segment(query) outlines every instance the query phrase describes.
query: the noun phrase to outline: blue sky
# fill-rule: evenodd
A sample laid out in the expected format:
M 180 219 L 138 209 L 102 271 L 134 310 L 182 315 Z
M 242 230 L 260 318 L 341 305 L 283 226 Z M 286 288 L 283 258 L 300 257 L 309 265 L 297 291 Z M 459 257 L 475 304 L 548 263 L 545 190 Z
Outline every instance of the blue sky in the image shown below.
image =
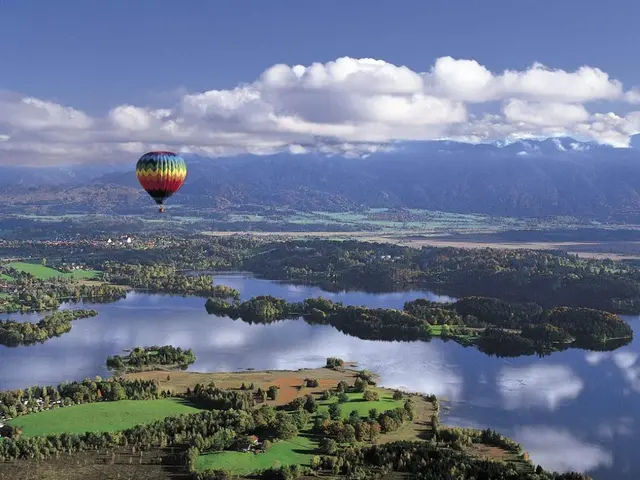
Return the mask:
M 640 63 L 636 61 L 640 36 L 640 1 L 618 0 L 606 2 L 567 0 L 531 1 L 525 0 L 371 1 L 229 0 L 125 0 L 68 0 L 53 2 L 46 0 L 4 0 L 0 6 L 0 89 L 68 106 L 100 119 L 118 105 L 172 108 L 185 92 L 194 93 L 217 89 L 231 89 L 243 82 L 252 83 L 269 67 L 280 62 L 289 65 L 331 62 L 341 57 L 374 58 L 418 72 L 427 72 L 440 56 L 474 60 L 496 75 L 507 69 L 524 71 L 537 61 L 550 68 L 571 72 L 586 64 L 600 69 L 623 83 L 625 91 L 640 84 Z M 625 115 L 636 108 L 609 96 L 616 114 Z M 500 111 L 501 97 L 482 111 Z M 478 106 L 468 105 L 467 112 L 475 112 Z M 596 103 L 598 111 L 607 112 Z
M 163 0 L 111 0 L 105 3 L 92 0 L 66 0 L 54 3 L 48 0 L 8 0 L 0 8 L 0 59 L 2 63 L 1 87 L 58 100 L 92 112 L 104 112 L 116 103 L 156 102 L 158 96 L 183 86 L 192 91 L 231 87 L 240 82 L 252 80 L 273 63 L 302 64 L 330 61 L 342 56 L 378 58 L 422 72 L 438 57 L 474 58 L 492 70 L 524 69 L 536 60 L 552 68 L 572 70 L 586 64 L 596 66 L 627 83 L 640 84 L 640 62 L 636 61 L 640 44 L 640 2 L 633 0 L 600 1 L 588 0 L 529 1 L 525 0 L 369 1 L 325 0 L 321 2 L 293 0 L 191 0 L 182 2 Z

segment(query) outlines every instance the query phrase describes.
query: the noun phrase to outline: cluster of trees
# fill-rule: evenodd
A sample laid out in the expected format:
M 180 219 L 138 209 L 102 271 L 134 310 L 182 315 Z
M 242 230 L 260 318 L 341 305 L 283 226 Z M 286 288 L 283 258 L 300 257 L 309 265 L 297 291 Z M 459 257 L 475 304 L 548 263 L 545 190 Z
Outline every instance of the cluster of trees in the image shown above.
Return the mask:
M 520 444 L 492 429 L 482 429 L 484 430 L 450 427 L 438 427 L 435 432 L 436 439 L 459 450 L 477 443 L 498 447 L 515 454 L 522 454 L 522 449 Z
M 238 290 L 225 286 L 213 286 L 213 277 L 209 275 L 185 275 L 178 272 L 174 266 L 163 264 L 144 265 L 109 262 L 104 263 L 104 279 L 115 284 L 124 285 L 154 292 L 201 296 L 205 297 L 209 296 L 239 300 L 240 296 Z
M 326 240 L 315 240 L 306 242 L 295 241 L 272 243 L 260 247 L 260 254 L 249 256 L 243 261 L 243 268 L 273 279 L 290 280 L 320 285 L 331 290 L 350 289 L 362 289 L 372 291 L 396 290 L 411 287 L 429 287 L 443 289 L 455 295 L 479 295 L 502 298 L 514 298 L 524 302 L 532 301 L 547 307 L 562 305 L 600 309 L 620 313 L 640 313 L 640 269 L 621 262 L 581 258 L 576 255 L 560 252 L 517 250 L 443 248 L 424 247 L 420 250 L 402 246 L 366 243 L 356 241 L 334 242 Z
M 451 338 L 466 345 L 476 345 L 487 353 L 508 356 L 519 355 L 546 354 L 572 346 L 587 348 L 614 339 L 624 339 L 629 342 L 633 337 L 633 331 L 627 323 L 612 313 L 587 308 L 555 307 L 547 309 L 535 303 L 517 303 L 483 297 L 463 297 L 453 303 L 437 303 L 422 299 L 406 302 L 403 310 L 347 306 L 322 298 L 309 298 L 301 302 L 288 302 L 283 299 L 267 295 L 252 298 L 244 302 L 209 298 L 204 306 L 210 314 L 225 315 L 251 323 L 267 323 L 301 316 L 309 323 L 330 325 L 345 333 L 365 339 L 403 341 L 430 340 L 435 325 L 441 325 L 442 338 Z M 331 368 L 339 364 L 338 359 L 329 359 L 326 364 Z
M 344 367 L 344 360 L 340 358 L 336 357 L 328 357 L 326 360 L 326 368 L 335 369 L 340 369 Z
M 116 301 L 126 296 L 126 289 L 122 287 L 108 284 L 92 285 L 80 284 L 72 280 L 59 277 L 46 280 L 39 279 L 25 272 L 20 272 L 15 276 L 11 286 L 14 291 L 10 295 L 10 300 L 0 305 L 0 311 L 7 313 L 52 310 L 56 309 L 64 302 L 78 303 L 83 300 L 99 303 Z
M 378 413 L 377 409 L 371 409 L 367 418 L 362 418 L 356 409 L 351 412 L 347 419 L 341 419 L 341 407 L 339 403 L 332 403 L 328 412 L 319 412 L 316 416 L 313 427 L 314 433 L 323 437 L 319 447 L 323 453 L 333 455 L 338 449 L 338 444 L 351 443 L 363 441 L 371 442 L 377 439 L 381 433 L 389 433 L 397 430 L 406 422 L 413 420 L 415 408 L 413 403 L 409 398 L 402 407 Z
M 352 447 L 341 450 L 334 456 L 326 456 L 317 461 L 318 467 L 330 470 L 335 474 L 347 475 L 351 478 L 374 478 L 374 472 L 385 474 L 396 472 L 407 474 L 418 480 L 446 480 L 454 478 L 458 480 L 472 480 L 480 478 L 490 480 L 590 480 L 589 476 L 573 472 L 563 474 L 547 472 L 540 467 L 524 470 L 515 468 L 514 464 L 481 459 L 443 445 L 430 442 L 401 441 L 384 444 L 362 447 Z
M 11 418 L 44 408 L 102 401 L 113 401 L 129 399 L 134 400 L 157 399 L 167 395 L 159 387 L 157 381 L 147 380 L 129 380 L 122 378 L 111 378 L 104 380 L 97 376 L 94 380 L 86 378 L 81 382 L 64 382 L 56 386 L 35 386 L 24 389 L 0 391 L 0 416 Z
M 242 390 L 238 391 L 222 389 L 217 387 L 212 382 L 205 386 L 199 383 L 192 389 L 188 388 L 184 397 L 200 408 L 215 410 L 219 410 L 236 409 L 236 410 L 252 408 L 256 403 L 254 396 L 255 392 L 248 390 Z
M 72 310 L 70 309 L 55 312 L 45 317 L 37 323 L 25 322 L 19 322 L 10 320 L 0 321 L 0 345 L 12 347 L 43 343 L 50 338 L 59 336 L 70 331 L 72 327 L 71 321 L 95 316 L 99 313 L 95 310 L 81 309 Z
M 170 345 L 165 346 L 135 347 L 129 354 L 124 356 L 116 355 L 107 357 L 106 364 L 109 369 L 121 371 L 139 371 L 148 367 L 169 366 L 178 366 L 184 369 L 195 362 L 196 358 L 194 352 L 190 349 L 184 350 L 180 347 L 174 347 Z

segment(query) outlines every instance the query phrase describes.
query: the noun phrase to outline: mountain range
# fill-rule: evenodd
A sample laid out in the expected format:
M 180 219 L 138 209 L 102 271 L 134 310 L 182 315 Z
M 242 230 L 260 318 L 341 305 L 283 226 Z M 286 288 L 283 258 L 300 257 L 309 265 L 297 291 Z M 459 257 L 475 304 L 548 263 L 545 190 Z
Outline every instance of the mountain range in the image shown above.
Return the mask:
M 347 158 L 314 154 L 255 156 L 249 155 L 215 159 L 187 156 L 189 175 L 181 191 L 168 202 L 187 212 L 211 212 L 242 209 L 285 208 L 306 211 L 347 211 L 377 207 L 426 209 L 454 212 L 527 217 L 568 215 L 584 218 L 634 221 L 640 212 L 640 137 L 632 138 L 632 148 L 619 149 L 565 137 L 489 144 L 472 144 L 449 141 L 420 142 L 399 144 L 390 151 L 373 154 L 365 158 Z M 0 167 L 0 203 L 6 213 L 26 211 L 53 214 L 94 212 L 137 213 L 148 211 L 151 201 L 139 187 L 132 165 L 87 166 L 56 168 Z

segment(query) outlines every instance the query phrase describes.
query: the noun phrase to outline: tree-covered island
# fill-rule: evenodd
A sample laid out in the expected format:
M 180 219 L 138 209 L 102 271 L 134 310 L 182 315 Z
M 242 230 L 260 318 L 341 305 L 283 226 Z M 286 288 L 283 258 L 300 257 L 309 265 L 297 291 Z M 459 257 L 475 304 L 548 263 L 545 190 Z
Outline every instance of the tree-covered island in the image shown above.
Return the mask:
M 310 298 L 300 302 L 291 302 L 271 296 L 258 296 L 243 302 L 210 297 L 204 306 L 210 314 L 222 315 L 252 323 L 268 323 L 289 318 L 301 317 L 309 323 L 330 325 L 347 334 L 370 340 L 406 341 L 429 340 L 435 336 L 456 341 L 465 345 L 476 345 L 482 352 L 503 356 L 513 356 L 550 353 L 571 347 L 580 348 L 613 349 L 633 339 L 633 331 L 627 323 L 615 315 L 608 312 L 585 308 L 557 307 L 546 309 L 534 303 L 522 304 L 484 297 L 464 297 L 452 303 L 438 303 L 423 299 L 405 303 L 403 310 L 348 306 L 322 298 Z
M 127 355 L 116 355 L 107 357 L 106 364 L 107 368 L 122 373 L 137 372 L 146 370 L 171 369 L 185 369 L 190 365 L 194 363 L 196 359 L 194 352 L 190 349 L 184 350 L 182 348 L 169 345 L 162 346 L 140 347 L 133 348 Z

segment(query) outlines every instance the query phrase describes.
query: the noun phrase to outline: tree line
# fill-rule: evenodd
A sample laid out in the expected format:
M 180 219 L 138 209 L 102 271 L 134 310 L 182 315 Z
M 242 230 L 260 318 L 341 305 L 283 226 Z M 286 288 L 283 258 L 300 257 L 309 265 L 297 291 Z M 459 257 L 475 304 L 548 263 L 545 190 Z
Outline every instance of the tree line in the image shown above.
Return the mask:
M 514 468 L 512 463 L 480 459 L 461 451 L 449 448 L 447 443 L 407 441 L 398 441 L 379 445 L 346 448 L 340 451 L 334 456 L 322 458 L 323 466 L 331 468 L 332 473 L 347 476 L 351 478 L 374 479 L 378 473 L 383 475 L 395 472 L 409 475 L 418 480 L 474 480 L 480 478 L 490 480 L 591 480 L 589 476 L 573 472 L 565 473 L 547 472 L 539 466 L 533 471 Z
M 134 446 L 140 449 L 178 445 L 190 446 L 198 444 L 204 439 L 213 439 L 224 429 L 232 431 L 234 436 L 240 433 L 253 431 L 255 425 L 251 412 L 234 410 L 220 411 L 213 410 L 190 414 L 183 414 L 144 424 L 116 432 L 88 432 L 81 434 L 66 433 L 43 436 L 10 438 L 5 438 L 0 443 L 0 460 L 17 459 L 43 459 L 63 453 L 70 453 L 126 446 Z
M 96 316 L 98 312 L 94 310 L 84 309 L 69 309 L 55 312 L 45 317 L 37 323 L 27 322 L 19 322 L 11 320 L 0 320 L 0 345 L 12 347 L 32 345 L 38 343 L 42 343 L 51 338 L 60 336 L 70 331 L 72 327 L 72 321 Z

